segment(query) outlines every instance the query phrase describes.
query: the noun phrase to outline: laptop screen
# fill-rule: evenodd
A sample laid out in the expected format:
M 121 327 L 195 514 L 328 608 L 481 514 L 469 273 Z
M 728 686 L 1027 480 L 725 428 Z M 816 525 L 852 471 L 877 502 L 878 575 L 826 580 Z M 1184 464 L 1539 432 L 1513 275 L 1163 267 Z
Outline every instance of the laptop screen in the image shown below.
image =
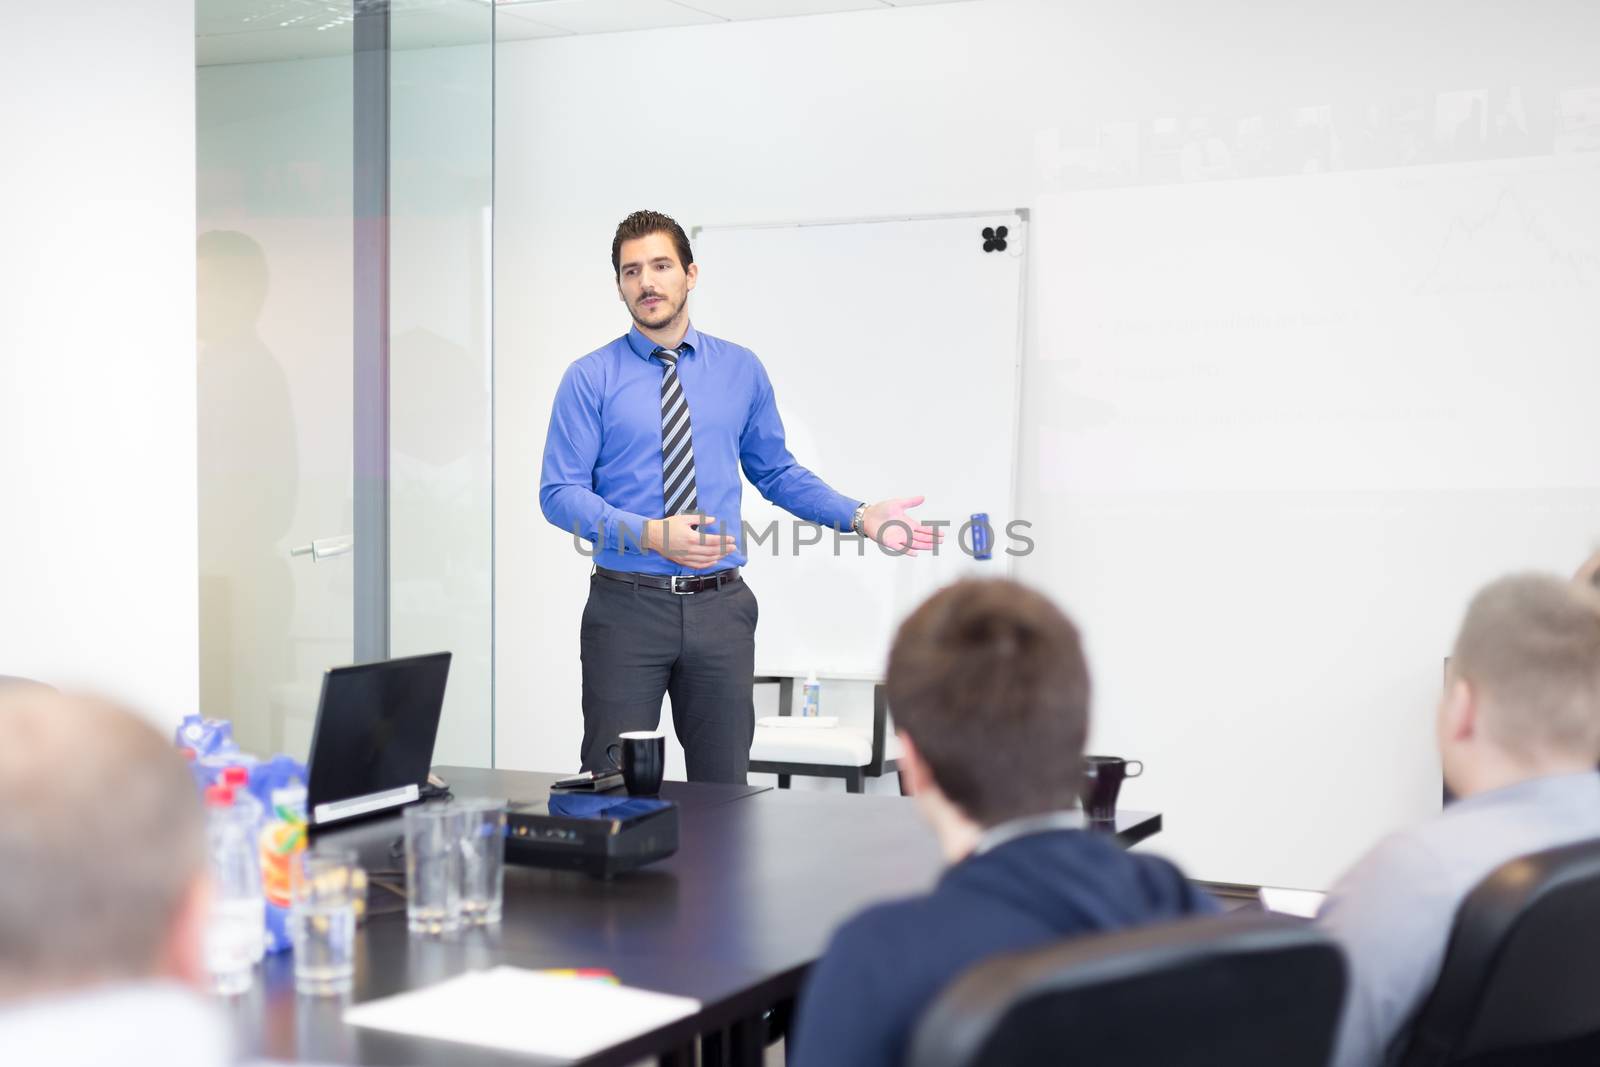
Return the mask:
M 429 772 L 452 654 L 443 652 L 332 669 L 325 674 L 310 753 L 307 810 L 313 825 L 335 821 L 414 801 Z

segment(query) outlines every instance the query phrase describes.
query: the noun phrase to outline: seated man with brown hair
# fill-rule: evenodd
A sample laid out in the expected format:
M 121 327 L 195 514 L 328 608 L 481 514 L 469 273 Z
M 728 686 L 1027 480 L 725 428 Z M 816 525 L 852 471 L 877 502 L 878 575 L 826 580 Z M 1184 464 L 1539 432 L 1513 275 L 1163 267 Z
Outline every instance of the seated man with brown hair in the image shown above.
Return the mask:
M 1334 886 L 1317 920 L 1345 949 L 1352 970 L 1335 1060 L 1342 1067 L 1381 1063 L 1406 1040 L 1411 1019 L 1437 979 L 1456 912 L 1471 890 L 1500 865 L 1519 856 L 1600 837 L 1600 606 L 1600 593 L 1586 586 L 1544 575 L 1517 575 L 1491 583 L 1471 601 L 1450 658 L 1446 689 L 1436 713 L 1436 738 L 1446 784 L 1459 799 L 1436 816 L 1384 839 Z
M 227 1021 L 201 993 L 206 981 L 203 952 L 208 897 L 202 810 L 189 769 L 158 731 L 131 713 L 91 700 L 66 697 L 34 685 L 0 692 L 0 1062 L 19 1065 L 162 1064 L 166 1067 L 219 1067 L 233 1058 Z
M 965 581 L 937 593 L 903 623 L 889 656 L 887 695 L 905 749 L 900 764 L 951 865 L 932 891 L 923 896 L 873 907 L 842 927 L 815 968 L 801 1000 L 789 1061 L 799 1067 L 900 1066 L 914 1022 L 945 985 L 984 958 L 1068 938 L 1214 911 L 1217 906 L 1163 859 L 1125 852 L 1110 835 L 1081 829 L 1075 806 L 1088 727 L 1090 680 L 1078 633 L 1072 623 L 1042 595 L 1010 581 Z

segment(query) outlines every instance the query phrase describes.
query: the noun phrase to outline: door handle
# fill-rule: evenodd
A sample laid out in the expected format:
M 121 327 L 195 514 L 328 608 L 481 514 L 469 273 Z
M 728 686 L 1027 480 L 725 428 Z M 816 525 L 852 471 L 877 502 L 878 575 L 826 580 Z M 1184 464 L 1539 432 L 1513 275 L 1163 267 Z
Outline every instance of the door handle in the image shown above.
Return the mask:
M 309 556 L 316 562 L 348 554 L 353 551 L 355 540 L 353 535 L 342 535 L 334 537 L 314 540 L 308 544 L 289 549 L 290 557 Z

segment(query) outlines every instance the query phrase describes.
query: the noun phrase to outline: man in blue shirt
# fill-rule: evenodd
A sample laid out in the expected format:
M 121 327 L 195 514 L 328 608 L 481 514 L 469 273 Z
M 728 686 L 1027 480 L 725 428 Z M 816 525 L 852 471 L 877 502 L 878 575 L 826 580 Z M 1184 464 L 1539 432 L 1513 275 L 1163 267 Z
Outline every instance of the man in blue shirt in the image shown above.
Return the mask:
M 595 568 L 581 629 L 585 770 L 604 768 L 606 747 L 622 732 L 657 728 L 663 692 L 670 694 L 690 781 L 745 782 L 753 730 L 755 597 L 742 579 L 741 470 L 764 497 L 800 518 L 873 539 L 893 553 L 910 554 L 936 545 L 938 533 L 908 515 L 922 497 L 891 499 L 871 505 L 837 493 L 788 452 L 771 382 L 752 351 L 694 329 L 686 306 L 699 274 L 686 233 L 668 216 L 642 210 L 622 221 L 612 243 L 612 261 L 620 297 L 634 321 L 629 333 L 571 364 L 557 390 L 543 460 L 539 503 L 548 522 L 594 544 Z
M 890 654 L 886 686 L 904 747 L 900 764 L 951 865 L 929 894 L 871 908 L 841 927 L 812 973 L 800 1001 L 789 1061 L 793 1067 L 900 1067 L 917 1019 L 946 985 L 984 958 L 1082 935 L 1216 911 L 1216 905 L 1163 859 L 1124 852 L 1109 834 L 1083 829 L 1074 806 L 1088 726 L 1089 675 L 1076 627 L 1042 595 L 1010 581 L 967 581 L 948 587 L 928 600 L 902 624 Z

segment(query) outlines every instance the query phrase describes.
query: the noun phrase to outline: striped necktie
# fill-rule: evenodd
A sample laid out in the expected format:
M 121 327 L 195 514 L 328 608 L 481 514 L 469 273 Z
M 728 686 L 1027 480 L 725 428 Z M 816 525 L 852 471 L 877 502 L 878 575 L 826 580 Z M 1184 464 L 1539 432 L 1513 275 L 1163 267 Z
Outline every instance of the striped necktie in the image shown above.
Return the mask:
M 664 365 L 661 389 L 663 479 L 664 516 L 698 512 L 699 508 L 696 485 L 689 410 L 675 367 L 682 351 L 657 347 L 651 355 Z

